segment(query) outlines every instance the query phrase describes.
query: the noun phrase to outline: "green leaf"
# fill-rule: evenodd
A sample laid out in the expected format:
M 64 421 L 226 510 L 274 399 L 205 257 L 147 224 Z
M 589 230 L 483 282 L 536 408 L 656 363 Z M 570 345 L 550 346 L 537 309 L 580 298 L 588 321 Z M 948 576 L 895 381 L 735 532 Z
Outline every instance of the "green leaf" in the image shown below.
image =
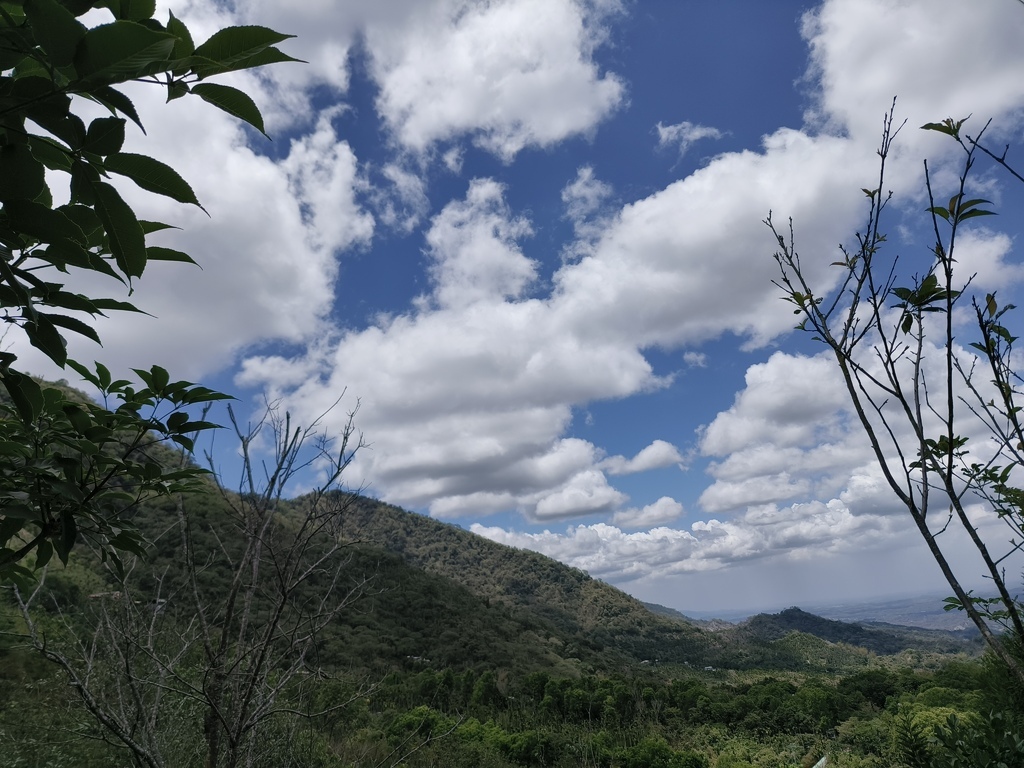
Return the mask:
M 54 542 L 58 556 L 63 564 L 67 567 L 70 552 L 77 540 L 78 532 L 76 521 L 74 516 L 70 510 L 65 510 L 61 516 L 61 537 Z
M 211 75 L 261 65 L 250 63 L 256 55 L 266 51 L 269 47 L 292 37 L 261 26 L 238 26 L 221 29 L 194 50 L 194 56 L 210 60 L 210 65 L 201 65 L 194 68 L 200 79 Z M 294 60 L 288 56 L 280 61 Z M 273 63 L 268 61 L 260 63 Z
M 77 159 L 72 163 L 71 176 L 71 203 L 91 206 L 95 206 L 95 197 L 93 185 L 101 180 L 96 168 L 84 161 Z
M 70 266 L 92 271 L 112 277 L 120 282 L 125 283 L 124 279 L 115 271 L 108 260 L 70 241 L 65 240 L 48 246 L 44 251 L 35 250 L 34 255 L 44 259 L 62 271 L 67 271 L 66 267 Z
M 0 148 L 0 201 L 6 202 L 12 200 L 32 200 L 38 196 L 45 185 L 45 170 L 43 164 L 34 157 L 27 144 L 8 144 Z
M 53 200 L 52 193 L 48 185 L 44 184 L 44 185 L 39 194 L 32 201 L 48 209 L 53 208 Z
M 144 369 L 133 368 L 133 371 L 142 381 L 148 389 L 153 390 L 152 376 L 151 372 Z
M 142 227 L 145 234 L 149 234 L 160 231 L 171 229 L 177 229 L 179 228 L 167 223 L 144 220 L 140 220 L 140 224 Z
M 219 429 L 223 427 L 215 423 L 204 421 L 191 421 L 182 426 L 182 431 L 195 432 L 214 429 Z
M 959 140 L 959 131 L 966 119 L 954 121 L 950 118 L 946 118 L 940 123 L 927 123 L 920 128 L 923 130 L 928 130 L 940 132 Z
M 70 114 L 56 116 L 52 115 L 39 115 L 32 118 L 41 126 L 63 142 L 74 152 L 82 149 L 87 135 L 87 131 L 84 123 L 78 115 Z
M 146 557 L 145 543 L 140 534 L 134 531 L 122 531 L 110 540 L 111 546 L 134 554 L 140 557 Z
M 149 246 L 147 249 L 147 258 L 151 261 L 168 261 L 194 264 L 198 266 L 194 259 L 184 252 L 168 248 L 155 246 Z
M 173 13 L 169 11 L 169 19 L 167 25 L 167 30 L 177 38 L 172 54 L 172 58 L 177 59 L 182 59 L 193 55 L 195 48 L 193 40 L 190 33 L 185 24 L 175 17 Z
M 95 182 L 91 185 L 96 201 L 95 209 L 106 229 L 111 251 L 120 270 L 129 278 L 141 276 L 146 264 L 146 251 L 144 234 L 132 209 L 120 196 L 114 187 L 104 182 Z
M 28 118 L 60 138 L 64 139 L 59 124 L 69 117 L 71 100 L 69 95 L 63 92 L 52 79 L 50 71 L 44 70 L 37 73 L 16 73 L 16 78 L 10 86 L 10 99 L 8 103 L 17 113 L 17 120 Z
M 5 546 L 13 536 L 20 532 L 25 527 L 24 518 L 18 517 L 14 517 L 5 514 L 0 520 L 0 546 Z M 0 499 L 0 503 L 4 504 L 5 511 L 14 505 L 6 498 Z M 4 559 L 4 554 L 0 551 L 0 561 Z
M 114 11 L 117 18 L 135 21 L 140 21 L 149 19 L 154 15 L 156 8 L 155 0 L 120 0 L 112 5 L 119 6 L 118 10 Z
M 75 59 L 75 64 L 78 74 L 83 80 L 95 82 L 121 82 L 137 78 L 160 70 L 159 65 L 167 62 L 177 40 L 173 35 L 163 32 L 157 32 L 133 21 L 118 20 L 110 24 L 95 27 L 89 30 L 80 43 Z
M 38 543 L 36 550 L 36 555 L 35 566 L 37 569 L 45 566 L 49 561 L 53 553 L 53 547 L 49 540 L 43 539 Z
M 63 477 L 50 477 L 44 478 L 43 482 L 47 485 L 52 492 L 60 496 L 77 504 L 83 500 L 83 489 L 76 484 L 64 478 Z
M 180 80 L 173 80 L 167 84 L 168 93 L 167 98 L 167 102 L 169 102 L 185 96 L 191 92 L 189 86 Z
M 93 99 L 115 113 L 119 112 L 130 118 L 145 134 L 145 130 L 134 106 L 128 97 L 119 91 L 109 86 L 105 86 L 98 88 L 92 88 L 89 93 L 83 95 Z
M 82 312 L 93 315 L 102 314 L 90 298 L 83 295 L 62 290 L 58 290 L 47 294 L 44 302 L 46 306 Z
M 937 131 L 949 135 L 954 135 L 950 129 L 950 127 L 942 123 L 927 123 L 919 128 L 923 130 Z
M 905 302 L 910 301 L 914 295 L 914 291 L 905 287 L 897 287 L 892 289 L 892 293 Z
M 50 322 L 55 326 L 61 327 L 87 337 L 99 344 L 101 343 L 98 335 L 94 328 L 88 324 L 76 318 L 61 315 L 40 313 L 40 318 Z
M 188 422 L 189 418 L 188 414 L 184 412 L 175 412 L 170 415 L 167 420 L 167 427 L 169 431 L 181 431 L 181 427 Z
M 25 53 L 20 45 L 12 45 L 9 43 L 10 35 L 9 31 L 0 29 L 0 71 L 9 71 L 15 68 L 23 60 Z
M 0 372 L 0 378 L 10 396 L 24 424 L 33 424 L 38 417 L 43 407 L 43 399 L 41 387 L 31 377 L 8 368 L 6 371 Z
M 110 541 L 110 548 L 100 548 L 101 562 L 105 562 L 108 558 L 113 565 L 117 574 L 118 578 L 124 578 L 124 564 L 116 550 L 117 545 Z
M 962 202 L 960 206 L 961 211 L 967 208 L 971 208 L 983 204 L 991 204 L 990 200 L 977 198 L 979 199 L 972 199 Z
M 132 304 L 128 302 L 107 298 L 97 298 L 91 300 L 94 306 L 99 310 L 113 310 L 130 312 L 142 314 L 149 314 L 139 309 Z
M 22 442 L 0 441 L 0 455 L 9 456 L 16 456 L 24 458 L 30 457 L 32 453 L 32 448 Z M 0 543 L 6 540 L 0 532 Z
M 97 118 L 90 123 L 83 147 L 84 150 L 103 156 L 112 155 L 119 152 L 124 144 L 126 119 L 113 117 Z
M 957 215 L 957 221 L 961 222 L 968 219 L 982 216 L 993 215 L 998 215 L 994 211 L 979 209 L 973 209 Z
M 209 83 L 201 83 L 192 87 L 192 92 L 205 101 L 232 115 L 245 121 L 266 135 L 262 116 L 256 104 L 247 94 L 240 90 L 229 86 Z
M 21 520 L 36 520 L 38 517 L 38 511 L 31 506 L 26 504 L 10 504 L 3 507 L 5 517 Z
M 46 316 L 37 313 L 36 320 L 25 323 L 24 329 L 30 343 L 59 365 L 63 366 L 67 360 L 66 343 L 54 324 Z
M 75 360 L 69 359 L 67 362 L 67 366 L 71 368 L 83 378 L 84 380 L 98 388 L 100 388 L 97 378 L 91 371 L 82 364 Z
M 42 242 L 54 242 L 64 239 L 70 240 L 83 245 L 87 244 L 87 237 L 74 221 L 61 211 L 51 209 L 37 203 L 26 200 L 12 200 L 5 203 L 4 210 L 9 218 L 10 225 L 20 232 L 28 235 Z
M 94 247 L 101 244 L 103 235 L 103 228 L 102 223 L 92 208 L 82 205 L 65 205 L 57 209 L 73 222 L 83 233 L 86 239 L 85 246 Z
M 151 375 L 149 385 L 158 395 L 168 386 L 170 380 L 168 371 L 161 366 L 155 365 L 151 368 Z
M 60 0 L 61 4 L 77 17 L 83 15 L 92 8 L 94 4 L 94 0 Z
M 26 0 L 24 9 L 36 40 L 56 67 L 63 67 L 71 64 L 74 59 L 77 46 L 87 32 L 86 27 L 76 19 L 74 15 L 55 0 Z
M 43 57 L 29 56 L 20 60 L 13 70 L 13 75 L 15 78 L 15 86 L 24 80 L 39 79 L 47 79 L 49 73 L 43 62 L 39 59 Z
M 997 312 L 997 303 L 994 294 L 990 293 L 986 295 L 986 309 L 989 317 L 994 317 Z
M 285 54 L 278 49 L 270 47 L 254 54 L 228 67 L 218 65 L 205 59 L 196 60 L 193 56 L 194 63 L 193 68 L 197 75 L 201 79 L 231 71 L 250 69 L 278 63 L 292 62 L 305 63 L 304 61 Z
M 119 153 L 111 155 L 105 159 L 104 166 L 107 171 L 129 178 L 142 188 L 184 203 L 192 204 L 202 208 L 189 184 L 170 166 L 147 156 L 130 153 Z
M 96 373 L 94 379 L 88 379 L 102 391 L 106 391 L 111 384 L 112 378 L 110 373 L 106 366 L 98 362 L 94 362 Z M 76 371 L 82 372 L 77 366 Z
M 189 404 L 204 403 L 224 400 L 233 400 L 238 399 L 233 396 L 200 386 L 195 386 L 182 397 L 182 404 Z
M 31 135 L 28 140 L 29 146 L 33 154 L 47 169 L 69 172 L 72 166 L 72 158 L 68 150 L 60 143 L 48 137 Z
M 74 403 L 65 403 L 62 408 L 69 421 L 76 431 L 81 435 L 85 435 L 94 424 L 84 409 L 80 406 Z

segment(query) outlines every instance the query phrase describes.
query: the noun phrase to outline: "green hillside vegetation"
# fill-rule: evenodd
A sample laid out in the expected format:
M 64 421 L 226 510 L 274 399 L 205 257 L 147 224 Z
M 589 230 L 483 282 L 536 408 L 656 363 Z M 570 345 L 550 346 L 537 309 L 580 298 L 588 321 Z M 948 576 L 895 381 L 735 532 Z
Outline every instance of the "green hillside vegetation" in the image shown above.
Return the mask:
M 387 549 L 411 566 L 456 582 L 492 604 L 497 603 L 540 620 L 564 656 L 580 658 L 603 669 L 642 661 L 746 669 L 802 670 L 809 668 L 836 671 L 861 668 L 869 654 L 892 655 L 911 648 L 928 653 L 978 653 L 981 646 L 948 633 L 900 628 L 882 631 L 824 619 L 793 608 L 774 616 L 761 615 L 740 626 L 709 622 L 712 632 L 671 609 L 654 610 L 617 589 L 537 553 L 514 549 L 488 540 L 451 525 L 362 497 L 346 517 L 341 531 L 356 540 Z
M 978 731 L 988 710 L 1016 711 L 1004 700 L 995 668 L 961 652 L 965 646 L 921 646 L 891 657 L 853 643 L 878 639 L 859 628 L 792 610 L 726 630 L 708 631 L 677 618 L 659 615 L 609 585 L 543 556 L 499 545 L 457 528 L 365 498 L 347 499 L 341 532 L 347 540 L 342 578 L 357 593 L 337 619 L 321 633 L 305 674 L 285 695 L 295 704 L 344 705 L 306 721 L 270 720 L 261 732 L 261 765 L 341 766 L 599 766 L 603 768 L 737 768 L 741 766 L 810 766 L 828 754 L 832 766 L 938 765 L 931 731 L 955 715 Z M 24 628 L 7 596 L 1 618 L 0 745 L 14 766 L 123 764 L 125 755 L 66 693 L 59 671 L 25 646 Z M 35 618 L 55 645 L 92 637 L 100 611 L 119 584 L 95 556 L 82 549 L 67 568 L 50 568 Z M 148 559 L 136 562 L 131 576 L 139 595 L 164 595 L 158 615 L 178 632 L 193 619 L 182 600 L 183 563 L 175 499 L 163 499 L 140 508 L 135 521 L 153 544 Z M 185 499 L 197 550 L 209 556 L 199 586 L 211 601 L 224 589 L 240 544 L 230 512 L 232 497 L 212 493 Z M 194 765 L 201 718 L 187 703 L 166 711 L 161 738 L 182 765 Z M 285 530 L 299 519 L 302 500 L 282 504 L 277 520 Z M 24 734 L 26 714 L 35 726 Z
M 881 655 L 893 655 L 909 649 L 955 653 L 974 647 L 980 652 L 981 646 L 980 639 L 973 642 L 960 633 L 892 626 L 880 626 L 866 627 L 860 624 L 826 619 L 794 607 L 775 614 L 759 614 L 740 624 L 740 631 L 756 638 L 769 641 L 779 639 L 794 631 L 809 634 L 830 642 L 857 646 Z
M 351 543 L 345 548 L 344 589 L 356 589 L 356 595 L 342 621 L 335 622 L 323 633 L 318 648 L 321 663 L 333 668 L 380 674 L 395 668 L 420 668 L 429 662 L 461 671 L 468 668 L 506 668 L 527 672 L 540 668 L 556 669 L 572 675 L 579 664 L 563 663 L 564 645 L 553 633 L 550 622 L 537 615 L 482 598 L 458 582 L 415 567 L 375 543 Z M 159 578 L 164 595 L 169 595 L 167 610 L 173 611 L 173 596 L 184 590 L 180 540 L 175 524 L 175 500 L 165 498 L 144 506 L 134 520 L 152 544 L 148 559 L 136 562 L 134 578 L 143 592 L 155 592 Z M 217 493 L 189 498 L 187 504 L 197 549 L 208 553 L 224 547 L 233 556 L 241 545 L 227 510 L 227 502 Z M 69 569 L 49 572 L 46 582 L 54 602 L 69 607 L 87 595 L 118 589 L 110 571 L 103 580 L 99 561 L 87 553 L 79 553 Z M 209 599 L 225 589 L 231 573 L 225 557 L 205 569 L 199 588 Z M 287 521 L 290 513 L 286 506 L 282 517 Z
M 543 555 L 498 544 L 454 526 L 383 503 L 361 497 L 343 521 L 342 533 L 355 540 L 380 547 L 399 556 L 410 566 L 458 583 L 489 604 L 501 605 L 517 613 L 525 613 L 547 631 L 564 656 L 582 658 L 608 666 L 616 662 L 659 661 L 705 663 L 716 656 L 717 639 L 695 628 L 654 615 L 639 601 L 577 569 L 571 568 Z

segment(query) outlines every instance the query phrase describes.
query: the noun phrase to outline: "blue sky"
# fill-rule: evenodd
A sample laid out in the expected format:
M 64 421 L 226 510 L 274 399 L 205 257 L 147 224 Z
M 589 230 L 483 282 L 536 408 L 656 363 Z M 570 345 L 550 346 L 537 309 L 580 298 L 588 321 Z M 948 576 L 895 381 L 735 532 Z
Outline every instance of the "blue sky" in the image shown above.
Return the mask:
M 1024 106 L 1024 8 L 1012 0 L 873 0 L 688 2 L 663 0 L 385 0 L 288 6 L 267 0 L 220 5 L 196 0 L 169 4 L 200 40 L 223 24 L 257 23 L 298 35 L 282 47 L 307 62 L 236 77 L 265 110 L 271 144 L 190 98 L 163 105 L 158 94 L 141 88 L 135 96 L 150 131 L 135 146 L 168 159 L 191 181 L 211 218 L 126 190 L 146 216 L 182 224 L 166 243 L 190 251 L 204 269 L 154 264 L 134 296 L 154 319 L 113 318 L 101 327 L 105 348 L 73 348 L 79 359 L 98 358 L 121 370 L 153 363 L 237 395 L 248 408 L 269 394 L 306 422 L 346 394 L 326 424 L 335 429 L 358 398 L 358 424 L 370 445 L 353 467 L 348 481 L 388 501 L 462 525 L 498 541 L 545 552 L 642 597 L 683 610 L 760 608 L 945 590 L 922 545 L 886 492 L 830 367 L 810 340 L 790 332 L 794 320 L 773 286 L 772 237 L 761 222 L 768 212 L 794 217 L 801 246 L 824 281 L 838 243 L 850 241 L 865 212 L 861 187 L 873 186 L 882 116 L 897 95 L 897 118 L 909 120 L 892 162 L 892 242 L 910 257 L 927 249 L 920 170 L 927 156 L 948 185 L 954 148 L 916 126 L 949 116 L 993 117 L 995 139 L 1019 140 Z M 1005 215 L 963 247 L 980 287 L 1012 292 L 1023 275 L 1013 218 Z M 978 184 L 1003 207 L 1019 203 L 1019 191 L 987 169 Z

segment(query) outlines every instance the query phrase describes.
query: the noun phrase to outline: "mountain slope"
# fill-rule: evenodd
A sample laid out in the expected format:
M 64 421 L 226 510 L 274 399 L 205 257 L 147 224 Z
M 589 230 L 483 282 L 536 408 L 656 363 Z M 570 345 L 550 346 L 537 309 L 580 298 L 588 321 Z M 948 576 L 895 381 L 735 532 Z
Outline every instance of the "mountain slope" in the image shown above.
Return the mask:
M 617 655 L 621 661 L 655 660 L 701 663 L 715 652 L 715 640 L 701 629 L 652 614 L 642 603 L 615 588 L 545 556 L 495 543 L 465 530 L 370 499 L 359 499 L 346 515 L 342 531 L 354 540 L 377 546 L 401 557 L 408 565 L 454 581 L 482 599 L 506 606 L 514 612 L 526 611 L 549 625 L 555 638 L 565 643 L 568 654 L 576 651 L 602 655 L 611 664 Z
M 794 607 L 775 614 L 759 614 L 739 624 L 738 631 L 751 637 L 766 641 L 777 640 L 794 631 L 805 633 L 833 643 L 843 643 L 867 649 L 881 655 L 892 655 L 908 649 L 948 652 L 970 650 L 977 644 L 952 633 L 943 631 L 887 625 L 864 626 L 860 624 L 826 619 Z

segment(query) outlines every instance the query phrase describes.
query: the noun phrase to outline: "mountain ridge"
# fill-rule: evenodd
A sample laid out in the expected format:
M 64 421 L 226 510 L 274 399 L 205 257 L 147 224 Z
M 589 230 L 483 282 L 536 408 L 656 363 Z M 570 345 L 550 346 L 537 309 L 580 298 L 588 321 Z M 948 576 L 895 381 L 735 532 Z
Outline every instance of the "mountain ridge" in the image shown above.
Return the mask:
M 783 668 L 807 656 L 809 642 L 825 655 L 836 658 L 837 650 L 823 646 L 855 646 L 885 656 L 911 649 L 941 653 L 977 652 L 977 641 L 958 633 L 891 626 L 868 627 L 818 616 L 794 607 L 776 614 L 759 614 L 738 625 L 719 620 L 699 620 L 657 604 L 643 603 L 612 586 L 539 553 L 498 544 L 462 528 L 361 496 L 351 508 L 342 528 L 344 534 L 382 548 L 402 558 L 408 565 L 457 582 L 480 598 L 534 614 L 567 638 L 566 647 L 599 653 L 612 647 L 620 652 L 619 662 L 651 660 L 702 665 L 747 667 L 756 662 Z M 793 632 L 804 636 L 804 641 L 786 640 Z
M 597 652 L 614 647 L 624 654 L 624 659 L 641 660 L 655 658 L 680 662 L 702 663 L 715 644 L 698 628 L 650 613 L 639 600 L 589 575 L 536 552 L 508 547 L 452 525 L 381 502 L 361 497 L 354 503 L 342 524 L 343 535 L 378 546 L 403 558 L 407 564 L 460 583 L 478 597 L 504 604 L 513 610 L 529 610 L 569 637 L 574 644 Z

